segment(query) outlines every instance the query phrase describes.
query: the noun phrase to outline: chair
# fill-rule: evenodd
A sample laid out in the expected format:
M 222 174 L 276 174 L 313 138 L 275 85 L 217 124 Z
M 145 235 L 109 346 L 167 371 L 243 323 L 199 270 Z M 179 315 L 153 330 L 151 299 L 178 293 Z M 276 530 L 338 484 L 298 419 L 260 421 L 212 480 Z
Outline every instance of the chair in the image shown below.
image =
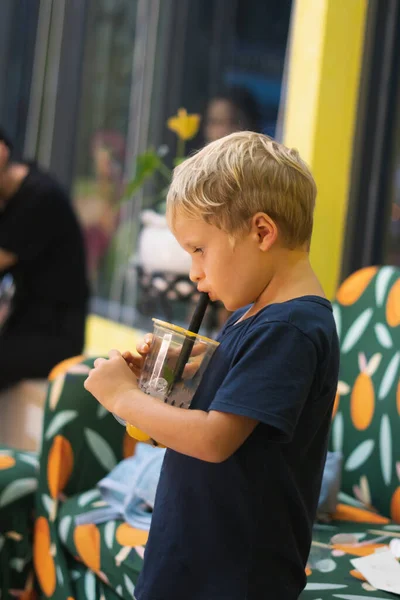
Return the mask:
M 341 355 L 340 380 L 336 399 L 330 447 L 343 453 L 342 491 L 339 497 L 340 502 L 333 523 L 315 528 L 314 543 L 310 557 L 308 584 L 301 597 L 305 600 L 348 598 L 356 599 L 371 598 L 371 589 L 351 564 L 350 559 L 373 552 L 381 544 L 387 544 L 391 538 L 378 539 L 385 534 L 400 535 L 400 512 L 400 438 L 398 434 L 400 425 L 400 270 L 390 266 L 365 268 L 351 275 L 340 287 L 333 307 L 340 339 Z M 332 543 L 333 535 L 350 534 L 361 542 L 371 542 L 359 547 Z M 390 594 L 380 591 L 372 595 L 381 599 L 392 598 Z
M 24 591 L 27 600 L 33 592 L 33 580 L 32 555 L 38 581 L 45 597 L 56 598 L 79 597 L 73 588 L 83 585 L 88 591 L 93 584 L 94 593 L 93 598 L 100 598 L 102 593 L 101 582 L 96 583 L 92 574 L 86 574 L 78 584 L 82 566 L 70 557 L 62 545 L 62 540 L 73 520 L 60 517 L 63 503 L 66 498 L 79 494 L 79 507 L 90 506 L 94 486 L 120 461 L 134 452 L 135 443 L 117 422 L 82 386 L 94 359 L 82 360 L 78 357 L 78 362 L 65 361 L 64 366 L 57 367 L 55 376 L 49 386 L 45 407 L 40 468 L 38 473 L 39 458 L 33 453 L 24 453 L 5 447 L 0 447 L 0 595 L 2 600 L 14 598 L 17 590 Z M 77 541 L 85 559 L 86 542 L 84 536 Z M 70 573 L 69 566 L 72 562 L 75 566 Z M 92 567 L 96 564 L 90 561 Z

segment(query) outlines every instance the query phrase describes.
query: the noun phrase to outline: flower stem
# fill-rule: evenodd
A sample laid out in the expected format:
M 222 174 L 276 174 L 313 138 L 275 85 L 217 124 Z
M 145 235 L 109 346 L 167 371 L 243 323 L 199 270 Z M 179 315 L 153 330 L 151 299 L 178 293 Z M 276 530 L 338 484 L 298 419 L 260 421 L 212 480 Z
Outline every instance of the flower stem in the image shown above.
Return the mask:
M 171 181 L 172 173 L 172 172 L 161 160 L 160 163 L 158 166 L 158 170 L 165 178 L 169 183 Z
M 185 140 L 180 137 L 178 137 L 177 144 L 177 154 L 176 158 L 179 159 L 180 159 L 184 158 L 185 148 Z

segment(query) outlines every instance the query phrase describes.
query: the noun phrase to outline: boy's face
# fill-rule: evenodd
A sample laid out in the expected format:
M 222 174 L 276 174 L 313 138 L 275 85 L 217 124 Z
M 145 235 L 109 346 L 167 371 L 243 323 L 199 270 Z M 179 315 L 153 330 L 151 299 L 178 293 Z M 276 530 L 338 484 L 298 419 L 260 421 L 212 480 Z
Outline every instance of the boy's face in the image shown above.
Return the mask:
M 212 142 L 239 130 L 239 127 L 235 119 L 235 109 L 229 101 L 224 99 L 215 99 L 210 102 L 206 115 L 204 132 L 205 134 L 206 143 Z
M 233 242 L 229 235 L 215 226 L 208 224 L 201 219 L 190 219 L 182 215 L 177 215 L 174 225 L 174 234 L 178 242 L 192 256 L 192 265 L 190 273 L 190 277 L 193 282 L 197 283 L 199 291 L 207 292 L 212 300 L 220 300 L 228 310 L 232 311 L 251 303 L 255 301 L 268 284 L 268 260 L 267 253 L 261 251 L 259 239 L 256 232 L 252 230 Z

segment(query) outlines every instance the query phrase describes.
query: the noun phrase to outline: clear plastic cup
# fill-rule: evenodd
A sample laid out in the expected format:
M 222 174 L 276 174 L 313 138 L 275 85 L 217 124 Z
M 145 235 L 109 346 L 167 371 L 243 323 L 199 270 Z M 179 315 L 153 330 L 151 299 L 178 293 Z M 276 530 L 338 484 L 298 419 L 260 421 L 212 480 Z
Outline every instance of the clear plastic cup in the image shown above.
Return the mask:
M 139 381 L 139 388 L 147 394 L 160 399 L 169 404 L 181 408 L 188 409 L 198 388 L 204 373 L 219 343 L 213 340 L 180 327 L 157 319 L 153 319 L 154 324 L 153 337 L 149 352 L 146 356 Z M 151 438 L 131 425 L 126 424 L 128 433 L 140 441 L 145 441 Z M 122 424 L 122 419 L 118 419 Z
M 166 403 L 183 408 L 189 408 L 194 395 L 213 354 L 219 343 L 198 334 L 194 334 L 183 328 L 153 318 L 154 325 L 153 338 L 149 353 L 146 357 L 139 381 L 140 389 L 148 394 L 161 399 Z M 188 358 L 181 376 L 178 380 L 174 380 L 180 354 L 186 339 L 191 340 L 192 344 Z

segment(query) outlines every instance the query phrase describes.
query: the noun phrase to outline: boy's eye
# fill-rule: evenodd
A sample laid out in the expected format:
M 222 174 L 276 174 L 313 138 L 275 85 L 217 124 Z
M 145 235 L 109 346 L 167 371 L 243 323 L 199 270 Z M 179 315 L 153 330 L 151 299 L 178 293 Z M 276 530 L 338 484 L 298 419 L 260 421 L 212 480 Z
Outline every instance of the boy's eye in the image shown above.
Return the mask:
M 200 253 L 202 254 L 204 250 L 202 249 L 204 248 L 197 247 L 199 248 L 194 248 L 193 253 Z

